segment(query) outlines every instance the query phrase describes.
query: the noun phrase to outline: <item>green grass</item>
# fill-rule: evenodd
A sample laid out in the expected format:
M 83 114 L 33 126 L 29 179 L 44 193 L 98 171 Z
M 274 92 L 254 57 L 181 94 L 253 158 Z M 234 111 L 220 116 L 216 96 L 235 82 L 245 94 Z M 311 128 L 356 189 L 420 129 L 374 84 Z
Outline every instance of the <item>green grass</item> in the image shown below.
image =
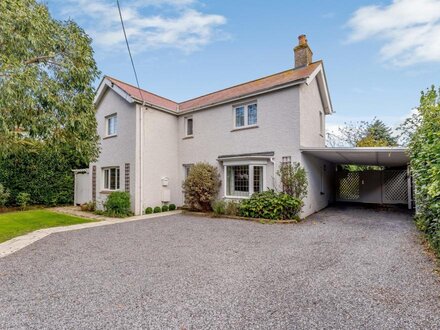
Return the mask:
M 85 219 L 68 215 L 53 212 L 45 210 L 32 210 L 28 211 L 13 212 L 0 214 L 0 243 L 15 237 L 40 229 L 52 227 L 63 226 L 92 222 L 94 222 L 94 220 Z

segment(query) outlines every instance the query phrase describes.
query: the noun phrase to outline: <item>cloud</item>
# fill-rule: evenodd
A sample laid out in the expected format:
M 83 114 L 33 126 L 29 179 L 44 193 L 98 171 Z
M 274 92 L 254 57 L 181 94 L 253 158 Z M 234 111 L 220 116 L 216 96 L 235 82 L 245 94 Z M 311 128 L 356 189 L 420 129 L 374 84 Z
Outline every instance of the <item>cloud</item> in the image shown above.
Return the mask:
M 346 25 L 352 30 L 348 40 L 351 42 L 357 42 L 374 38 L 385 41 L 385 44 L 381 47 L 380 52 L 381 57 L 384 62 L 397 66 L 406 66 L 420 63 L 440 61 L 440 0 L 395 0 L 387 6 L 379 6 L 375 5 L 362 7 L 355 11 Z
M 221 15 L 204 13 L 194 8 L 196 0 L 131 0 L 121 3 L 123 17 L 127 35 L 133 52 L 138 53 L 151 49 L 170 48 L 176 48 L 186 53 L 195 51 L 212 42 L 223 39 L 225 35 L 219 28 L 226 23 L 226 18 Z M 95 46 L 109 50 L 125 47 L 125 41 L 121 26 L 118 10 L 114 1 L 102 0 L 69 0 L 62 6 L 62 15 L 67 15 L 78 21 L 93 38 Z

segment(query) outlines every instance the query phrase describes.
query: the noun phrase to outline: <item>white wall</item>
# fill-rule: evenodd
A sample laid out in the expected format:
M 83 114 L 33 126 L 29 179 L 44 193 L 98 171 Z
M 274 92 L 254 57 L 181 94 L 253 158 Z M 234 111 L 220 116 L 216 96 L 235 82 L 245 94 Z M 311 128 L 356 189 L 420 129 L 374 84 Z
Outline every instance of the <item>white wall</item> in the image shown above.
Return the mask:
M 265 152 L 275 152 L 275 162 L 280 162 L 283 156 L 291 156 L 293 160 L 300 161 L 299 142 L 299 87 L 294 87 L 262 95 L 243 101 L 222 105 L 205 110 L 192 113 L 194 129 L 194 138 L 185 139 L 184 124 L 184 115 L 179 117 L 178 133 L 179 151 L 179 161 L 178 168 L 181 182 L 184 178 L 184 171 L 183 164 L 194 163 L 204 161 L 219 166 L 222 176 L 222 182 L 224 184 L 223 172 L 220 164 L 217 160 L 218 156 L 235 154 Z M 257 101 L 258 107 L 258 128 L 253 128 L 233 131 L 233 113 L 234 105 L 250 102 Z M 273 180 L 277 178 L 274 173 L 275 169 L 272 163 L 268 162 L 266 173 L 266 183 L 268 187 L 273 188 Z M 222 184 L 221 193 L 223 198 L 224 185 Z
M 97 165 L 96 174 L 96 181 L 97 203 L 102 205 L 109 194 L 103 191 L 103 181 L 102 168 L 112 166 L 120 166 L 120 187 L 123 192 L 125 185 L 125 163 L 130 163 L 130 192 L 132 209 L 134 212 L 135 200 L 134 190 L 135 184 L 135 165 L 136 157 L 135 153 L 136 143 L 136 105 L 129 103 L 111 89 L 108 88 L 97 107 L 97 111 L 96 116 L 98 125 L 97 130 L 100 137 L 100 141 L 101 151 L 97 162 L 91 164 L 90 171 L 90 181 L 92 178 L 92 170 L 93 165 Z M 105 138 L 106 122 L 105 117 L 117 112 L 117 136 L 108 138 Z
M 162 205 L 162 191 L 169 188 L 171 195 L 170 203 L 181 205 L 181 185 L 178 173 L 178 120 L 176 115 L 149 108 L 151 109 L 144 110 L 144 135 L 143 158 L 143 209 L 148 206 L 153 207 Z M 163 187 L 161 181 L 162 177 L 166 177 L 170 180 L 168 187 Z

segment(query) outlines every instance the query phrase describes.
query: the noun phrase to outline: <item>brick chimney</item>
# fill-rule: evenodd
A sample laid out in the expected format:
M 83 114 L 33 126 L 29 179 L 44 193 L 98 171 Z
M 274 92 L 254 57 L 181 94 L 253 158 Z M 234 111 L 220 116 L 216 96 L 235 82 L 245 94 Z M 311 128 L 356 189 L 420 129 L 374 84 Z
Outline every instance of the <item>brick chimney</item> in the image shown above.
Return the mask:
M 298 44 L 294 49 L 295 64 L 295 68 L 303 67 L 308 65 L 313 62 L 312 61 L 312 56 L 313 54 L 308 44 L 307 40 L 306 35 L 303 34 L 298 37 Z

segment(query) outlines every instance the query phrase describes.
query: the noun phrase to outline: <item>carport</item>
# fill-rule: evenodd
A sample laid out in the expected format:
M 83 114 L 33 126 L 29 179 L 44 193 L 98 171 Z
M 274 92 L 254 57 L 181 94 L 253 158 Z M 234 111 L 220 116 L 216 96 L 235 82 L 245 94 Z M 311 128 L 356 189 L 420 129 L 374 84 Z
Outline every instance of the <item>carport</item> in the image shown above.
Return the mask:
M 335 180 L 335 192 L 334 197 L 336 201 L 365 203 L 386 204 L 407 204 L 410 209 L 412 206 L 412 197 L 411 178 L 409 170 L 409 158 L 407 154 L 407 149 L 403 147 L 346 147 L 340 148 L 326 147 L 324 148 L 302 148 L 301 151 L 305 156 L 309 155 L 334 164 L 336 169 Z M 351 171 L 343 169 L 339 165 L 358 165 L 381 166 L 383 170 L 375 170 Z

